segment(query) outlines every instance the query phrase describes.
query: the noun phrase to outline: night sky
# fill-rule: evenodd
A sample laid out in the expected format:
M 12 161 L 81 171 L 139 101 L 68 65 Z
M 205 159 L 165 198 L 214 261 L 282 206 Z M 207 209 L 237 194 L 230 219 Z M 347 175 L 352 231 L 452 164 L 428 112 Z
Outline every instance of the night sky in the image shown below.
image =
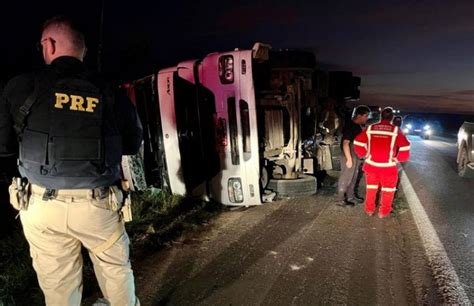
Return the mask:
M 474 114 L 474 1 L 314 1 L 177 1 L 105 1 L 104 55 L 103 60 L 104 73 L 117 81 L 129 80 L 141 77 L 183 60 L 202 57 L 210 52 L 231 50 L 235 48 L 251 48 L 255 41 L 269 43 L 275 48 L 302 48 L 315 51 L 321 67 L 337 70 L 348 70 L 362 77 L 361 103 L 375 105 L 392 105 L 407 111 Z M 89 49 L 86 63 L 92 68 L 96 66 L 100 5 L 100 1 L 79 1 L 77 7 L 55 1 L 33 2 L 13 1 L 3 5 L 0 15 L 3 32 L 0 51 L 1 65 L 0 80 L 4 81 L 14 75 L 41 66 L 41 56 L 34 48 L 40 34 L 40 26 L 45 19 L 57 14 L 69 15 L 78 21 L 86 33 Z

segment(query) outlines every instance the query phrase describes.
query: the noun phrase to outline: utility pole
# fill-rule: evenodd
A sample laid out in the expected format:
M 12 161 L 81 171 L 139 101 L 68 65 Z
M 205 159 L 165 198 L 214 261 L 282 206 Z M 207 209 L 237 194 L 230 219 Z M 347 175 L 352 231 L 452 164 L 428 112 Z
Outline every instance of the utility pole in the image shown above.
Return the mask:
M 103 44 L 104 36 L 103 38 L 104 30 L 104 16 L 105 4 L 105 0 L 102 0 L 101 3 L 100 15 L 99 34 L 98 44 L 97 61 L 97 69 L 100 74 L 102 71 L 103 65 L 102 61 L 103 49 Z

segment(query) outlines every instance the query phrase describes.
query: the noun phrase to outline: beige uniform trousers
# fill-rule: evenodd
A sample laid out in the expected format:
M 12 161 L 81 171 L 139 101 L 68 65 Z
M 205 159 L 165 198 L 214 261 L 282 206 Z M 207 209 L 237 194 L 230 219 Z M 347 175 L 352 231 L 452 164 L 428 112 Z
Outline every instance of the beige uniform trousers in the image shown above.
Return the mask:
M 42 201 L 43 188 L 33 185 L 29 208 L 20 214 L 25 236 L 29 243 L 33 265 L 38 277 L 39 284 L 45 296 L 46 304 L 52 306 L 80 305 L 82 294 L 82 272 L 83 260 L 81 254 L 81 244 L 89 251 L 89 255 L 93 263 L 95 274 L 103 294 L 112 306 L 119 305 L 135 305 L 139 303 L 135 296 L 134 278 L 129 258 L 129 239 L 118 213 L 107 209 L 108 197 L 101 199 L 93 199 L 91 190 L 59 190 L 56 199 Z M 104 243 L 120 228 L 123 232 L 111 247 L 100 253 L 94 254 L 91 250 Z

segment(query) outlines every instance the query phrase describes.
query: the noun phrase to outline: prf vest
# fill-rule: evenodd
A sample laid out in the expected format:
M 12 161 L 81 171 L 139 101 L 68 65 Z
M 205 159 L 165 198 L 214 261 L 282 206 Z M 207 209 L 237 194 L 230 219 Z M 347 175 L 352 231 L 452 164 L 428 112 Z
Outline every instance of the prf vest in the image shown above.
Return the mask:
M 103 86 L 98 86 L 85 75 L 79 75 L 60 77 L 47 73 L 37 76 L 36 89 L 39 93 L 25 121 L 25 126 L 19 137 L 19 169 L 21 174 L 31 182 L 50 189 L 82 189 L 93 188 L 110 185 L 119 179 L 121 154 L 121 146 L 120 135 L 114 122 L 113 109 L 113 94 L 107 94 Z

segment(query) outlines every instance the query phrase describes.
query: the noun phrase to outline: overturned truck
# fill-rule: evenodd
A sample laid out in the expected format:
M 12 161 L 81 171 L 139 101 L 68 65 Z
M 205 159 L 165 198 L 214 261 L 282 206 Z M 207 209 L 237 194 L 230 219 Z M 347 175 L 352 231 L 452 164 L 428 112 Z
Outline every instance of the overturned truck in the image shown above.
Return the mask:
M 185 195 L 207 195 L 223 204 L 248 206 L 261 204 L 276 193 L 282 196 L 300 194 L 316 194 L 316 177 L 304 175 L 302 147 L 302 112 L 312 109 L 316 102 L 312 84 L 315 62 L 314 55 L 306 52 L 290 51 L 271 51 L 268 45 L 257 43 L 252 49 L 210 54 L 202 59 L 181 62 L 177 66 L 161 70 L 157 74 L 125 84 L 128 95 L 137 106 L 144 128 L 144 164 L 146 179 L 149 184 L 158 185 L 170 192 Z

